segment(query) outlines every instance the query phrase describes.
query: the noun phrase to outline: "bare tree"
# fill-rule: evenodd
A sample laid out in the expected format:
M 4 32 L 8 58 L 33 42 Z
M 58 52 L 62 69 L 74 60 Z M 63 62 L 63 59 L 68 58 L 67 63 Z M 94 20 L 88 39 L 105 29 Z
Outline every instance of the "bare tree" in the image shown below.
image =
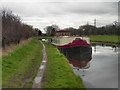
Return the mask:
M 11 43 L 16 43 L 16 44 L 20 42 L 20 40 L 29 38 L 30 37 L 33 35 L 33 30 L 32 26 L 28 25 L 22 23 L 20 17 L 16 15 L 16 16 L 11 12 L 13 11 L 7 10 L 2 10 L 2 43 L 3 41 L 2 45 L 4 48 L 5 45 L 9 45 Z

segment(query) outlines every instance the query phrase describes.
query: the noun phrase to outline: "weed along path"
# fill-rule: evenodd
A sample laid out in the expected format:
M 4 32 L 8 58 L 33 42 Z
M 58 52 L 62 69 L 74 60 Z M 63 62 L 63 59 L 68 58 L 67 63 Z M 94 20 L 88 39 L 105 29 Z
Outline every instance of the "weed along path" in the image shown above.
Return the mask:
M 34 80 L 33 83 L 32 89 L 33 88 L 41 88 L 42 80 L 44 73 L 47 61 L 47 56 L 45 46 L 40 40 L 40 42 L 43 46 L 43 51 L 42 49 L 43 55 L 43 59 L 39 68 L 37 75 Z

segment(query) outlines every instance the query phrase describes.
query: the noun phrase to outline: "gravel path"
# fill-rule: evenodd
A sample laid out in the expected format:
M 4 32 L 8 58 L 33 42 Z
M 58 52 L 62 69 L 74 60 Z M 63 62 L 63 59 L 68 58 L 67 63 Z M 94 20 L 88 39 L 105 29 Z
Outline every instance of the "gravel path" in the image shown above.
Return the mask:
M 39 68 L 37 75 L 34 80 L 33 83 L 32 89 L 33 88 L 41 88 L 41 86 L 42 82 L 41 82 L 43 77 L 46 65 L 48 58 L 47 60 L 46 48 L 45 50 L 45 46 L 40 40 L 40 42 L 43 46 L 43 51 L 42 49 L 43 55 L 43 59 Z

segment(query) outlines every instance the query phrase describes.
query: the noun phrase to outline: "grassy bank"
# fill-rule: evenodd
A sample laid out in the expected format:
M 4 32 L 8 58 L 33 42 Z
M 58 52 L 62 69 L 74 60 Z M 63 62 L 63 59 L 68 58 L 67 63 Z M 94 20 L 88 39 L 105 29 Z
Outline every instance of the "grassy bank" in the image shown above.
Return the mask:
M 120 40 L 120 36 L 108 35 L 110 36 L 106 35 L 93 35 L 95 36 L 90 36 L 90 40 L 93 41 L 99 41 L 112 42 L 120 42 L 119 38 Z
M 2 84 L 3 88 L 8 87 L 18 88 L 25 87 L 23 88 L 28 88 L 32 87 L 32 82 L 37 73 L 39 66 L 42 60 L 42 46 L 38 40 L 34 39 L 27 44 L 21 47 L 18 47 L 14 50 L 16 51 L 11 52 L 8 56 L 4 56 L 2 59 Z
M 44 82 L 42 86 L 44 88 L 84 88 L 84 84 L 83 86 L 82 81 L 80 77 L 79 76 L 77 77 L 73 72 L 72 67 L 69 66 L 71 65 L 69 65 L 67 60 L 62 53 L 61 55 L 58 50 L 50 44 L 46 43 L 43 43 L 45 44 L 48 57 L 48 61 L 47 65 L 46 70 L 43 81 Z
M 52 39 L 53 37 L 54 36 L 49 37 L 47 36 L 45 37 L 37 37 L 40 39 Z

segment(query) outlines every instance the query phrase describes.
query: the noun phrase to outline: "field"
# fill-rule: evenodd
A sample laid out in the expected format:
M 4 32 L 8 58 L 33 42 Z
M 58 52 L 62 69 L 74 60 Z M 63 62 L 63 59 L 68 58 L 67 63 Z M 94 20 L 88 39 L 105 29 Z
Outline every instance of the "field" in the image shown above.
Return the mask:
M 90 36 L 90 40 L 93 41 L 98 41 L 111 42 L 120 42 L 120 36 L 116 36 L 112 35 L 108 36 L 109 35 L 93 35 L 95 36 Z
M 11 87 L 14 88 L 31 88 L 32 86 L 32 82 L 37 73 L 39 66 L 42 60 L 42 46 L 38 40 L 34 39 L 33 40 L 28 43 L 28 44 L 21 46 L 23 47 L 18 47 L 12 52 L 8 54 L 10 55 L 4 56 L 2 58 L 2 87 L 5 88 Z
M 63 54 L 59 53 L 59 51 L 54 47 L 50 44 L 44 42 L 44 44 L 45 44 L 48 57 L 48 61 L 47 65 L 46 70 L 43 81 L 44 82 L 42 86 L 44 88 L 85 88 L 80 77 L 75 75 L 73 72 L 72 68 L 68 63 L 67 59 L 65 58 Z

